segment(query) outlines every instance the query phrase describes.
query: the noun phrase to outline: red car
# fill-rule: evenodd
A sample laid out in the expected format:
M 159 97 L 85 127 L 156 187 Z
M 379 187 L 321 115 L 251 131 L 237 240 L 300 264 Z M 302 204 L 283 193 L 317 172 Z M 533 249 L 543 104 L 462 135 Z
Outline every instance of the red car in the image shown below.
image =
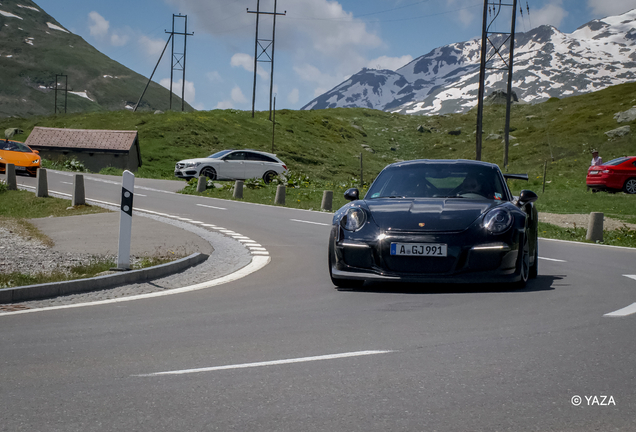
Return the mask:
M 617 158 L 598 166 L 591 166 L 588 170 L 586 181 L 587 188 L 595 191 L 604 190 L 612 192 L 621 191 L 630 194 L 636 194 L 636 156 L 630 156 Z

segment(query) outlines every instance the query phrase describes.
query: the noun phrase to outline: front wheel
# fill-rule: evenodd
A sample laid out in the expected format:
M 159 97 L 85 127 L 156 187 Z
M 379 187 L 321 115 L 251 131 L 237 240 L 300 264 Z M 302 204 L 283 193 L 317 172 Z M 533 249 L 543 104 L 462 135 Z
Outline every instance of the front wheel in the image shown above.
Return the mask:
M 524 235 L 523 245 L 520 252 L 520 256 L 518 260 L 518 271 L 520 278 L 516 285 L 516 289 L 521 289 L 525 287 L 530 273 L 530 262 L 529 257 L 530 253 L 529 250 L 529 243 L 526 235 Z
M 205 177 L 206 177 L 210 180 L 216 180 L 217 174 L 214 168 L 210 167 L 205 167 L 200 171 L 200 176 Z
M 632 194 L 636 194 L 636 178 L 631 178 L 626 181 L 624 186 L 623 189 L 625 193 Z

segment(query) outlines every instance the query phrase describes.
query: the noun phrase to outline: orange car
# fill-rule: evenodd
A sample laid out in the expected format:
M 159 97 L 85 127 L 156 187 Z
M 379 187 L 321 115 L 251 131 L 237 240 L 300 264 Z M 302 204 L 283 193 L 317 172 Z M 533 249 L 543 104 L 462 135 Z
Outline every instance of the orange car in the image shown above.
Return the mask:
M 0 173 L 6 173 L 6 164 L 10 163 L 15 165 L 16 174 L 22 172 L 35 177 L 38 168 L 40 168 L 41 163 L 41 159 L 38 151 L 32 149 L 25 144 L 17 141 L 7 140 L 0 140 Z

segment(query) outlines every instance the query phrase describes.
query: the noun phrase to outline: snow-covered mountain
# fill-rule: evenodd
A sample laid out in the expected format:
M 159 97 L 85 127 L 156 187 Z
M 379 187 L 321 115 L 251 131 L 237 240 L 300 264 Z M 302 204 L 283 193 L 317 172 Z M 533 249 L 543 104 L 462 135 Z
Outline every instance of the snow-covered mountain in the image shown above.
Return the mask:
M 513 76 L 513 90 L 521 100 L 529 103 L 543 101 L 551 97 L 563 97 L 591 92 L 622 83 L 636 81 L 636 9 L 621 15 L 591 21 L 568 35 L 551 26 L 542 26 L 525 33 L 517 33 L 515 40 L 515 58 Z M 338 107 L 364 107 L 409 114 L 441 114 L 455 112 L 465 112 L 477 104 L 481 39 L 438 47 L 395 71 L 364 69 L 336 87 L 305 105 L 302 109 L 320 109 Z M 507 88 L 507 77 L 505 71 L 488 71 L 486 78 L 486 94 Z M 503 67 L 502 63 L 492 63 L 488 67 Z M 507 58 L 505 50 L 502 55 Z

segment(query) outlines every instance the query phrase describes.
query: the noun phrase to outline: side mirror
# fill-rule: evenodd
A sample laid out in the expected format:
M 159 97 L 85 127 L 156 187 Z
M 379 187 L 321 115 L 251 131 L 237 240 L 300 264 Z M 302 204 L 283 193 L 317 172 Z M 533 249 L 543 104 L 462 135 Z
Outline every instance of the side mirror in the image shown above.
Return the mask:
M 38 154 L 39 154 L 39 151 L 37 150 L 33 150 L 33 153 Z
M 517 204 L 520 208 L 529 203 L 534 203 L 538 198 L 537 194 L 529 190 L 522 190 L 517 201 Z
M 347 190 L 346 190 L 344 194 L 344 198 L 349 201 L 354 201 L 359 199 L 359 190 L 356 188 L 351 188 Z

